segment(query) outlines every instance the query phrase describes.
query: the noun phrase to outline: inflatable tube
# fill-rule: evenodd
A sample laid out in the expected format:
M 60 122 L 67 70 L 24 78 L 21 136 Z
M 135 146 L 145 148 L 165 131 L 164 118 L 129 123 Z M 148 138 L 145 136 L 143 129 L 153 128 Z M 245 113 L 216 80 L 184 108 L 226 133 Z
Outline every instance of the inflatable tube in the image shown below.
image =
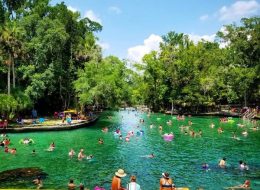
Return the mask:
M 236 122 L 232 119 L 230 119 L 229 118 L 228 123 L 231 123 Z
M 174 137 L 174 135 L 172 134 L 164 134 L 163 137 L 165 141 L 172 141 Z

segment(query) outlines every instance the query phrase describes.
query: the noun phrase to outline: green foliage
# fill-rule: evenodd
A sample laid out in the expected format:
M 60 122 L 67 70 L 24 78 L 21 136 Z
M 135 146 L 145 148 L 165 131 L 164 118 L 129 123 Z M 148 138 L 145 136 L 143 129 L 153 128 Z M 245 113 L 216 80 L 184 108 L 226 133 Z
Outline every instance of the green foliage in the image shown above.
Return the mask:
M 12 112 L 13 112 L 17 110 L 18 106 L 18 103 L 13 96 L 11 96 L 4 94 L 0 94 L 0 112 L 2 113 L 9 112 L 7 113 Z
M 100 62 L 93 61 L 85 64 L 85 69 L 78 71 L 78 78 L 75 82 L 74 85 L 79 98 L 79 102 L 82 106 L 90 104 L 94 104 L 97 106 L 112 107 L 116 107 L 121 105 L 128 97 L 128 81 L 124 80 L 126 79 L 127 70 L 125 64 L 126 63 L 121 62 L 118 58 L 111 56 L 104 59 Z
M 201 109 L 220 104 L 233 103 L 243 103 L 246 105 L 248 101 L 254 103 L 259 100 L 259 88 L 260 48 L 259 17 L 243 19 L 241 26 L 231 25 L 226 26 L 226 32 L 218 32 L 219 42 L 225 42 L 229 45 L 224 48 L 220 48 L 217 42 L 209 42 L 203 41 L 196 44 L 189 40 L 187 36 L 181 33 L 170 32 L 163 37 L 163 41 L 160 46 L 160 51 L 151 53 L 144 56 L 142 64 L 137 65 L 137 69 L 141 70 L 143 74 L 143 79 L 139 85 L 143 90 L 143 98 L 145 103 L 151 106 L 152 109 L 157 110 L 168 108 L 172 102 L 175 106 L 182 107 L 187 107 L 191 110 L 197 111 Z M 134 96 L 139 96 L 138 92 L 134 90 Z
M 97 43 L 95 32 L 102 31 L 102 26 L 98 23 L 92 21 L 88 18 L 82 18 L 79 12 L 75 13 L 69 10 L 65 4 L 50 5 L 48 0 L 23 0 L 19 1 L 9 0 L 0 0 L 0 94 L 0 112 L 10 115 L 33 106 L 47 112 L 88 105 L 93 105 L 112 108 L 121 106 L 137 104 L 145 104 L 157 111 L 169 108 L 172 104 L 177 107 L 187 108 L 197 111 L 220 104 L 233 103 L 251 103 L 260 102 L 260 31 L 259 17 L 248 18 L 242 19 L 240 26 L 234 24 L 225 26 L 227 31 L 218 33 L 218 42 L 225 42 L 229 45 L 222 49 L 217 42 L 209 42 L 203 41 L 196 44 L 189 39 L 187 35 L 180 33 L 170 32 L 162 37 L 163 41 L 158 52 L 153 51 L 143 57 L 143 62 L 135 65 L 136 71 L 129 69 L 127 63 L 112 56 L 102 58 L 102 49 Z

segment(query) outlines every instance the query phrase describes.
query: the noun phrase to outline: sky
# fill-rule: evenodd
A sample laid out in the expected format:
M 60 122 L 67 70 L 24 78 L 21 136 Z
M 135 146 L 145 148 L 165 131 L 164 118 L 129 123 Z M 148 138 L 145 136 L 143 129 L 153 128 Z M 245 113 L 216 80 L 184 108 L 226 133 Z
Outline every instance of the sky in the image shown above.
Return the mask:
M 215 35 L 219 30 L 223 30 L 224 25 L 235 23 L 239 23 L 240 19 L 244 17 L 256 16 L 260 16 L 260 0 L 63 0 L 70 10 L 80 12 L 82 18 L 87 17 L 92 20 L 100 23 L 103 27 L 102 31 L 95 34 L 99 39 L 98 44 L 102 47 L 104 56 L 114 55 L 122 59 L 126 59 L 134 61 L 141 61 L 143 55 L 148 53 L 153 50 L 158 50 L 159 44 L 162 40 L 161 36 L 165 35 L 171 31 L 187 34 L 190 38 L 196 42 L 202 39 L 210 41 L 214 41 Z M 61 3 L 61 0 L 51 0 L 51 4 Z

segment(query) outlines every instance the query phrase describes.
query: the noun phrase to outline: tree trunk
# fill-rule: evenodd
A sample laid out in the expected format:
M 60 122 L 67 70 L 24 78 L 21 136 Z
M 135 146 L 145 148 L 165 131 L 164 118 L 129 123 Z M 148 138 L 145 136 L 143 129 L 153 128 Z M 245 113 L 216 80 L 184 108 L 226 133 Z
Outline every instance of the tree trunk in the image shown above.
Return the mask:
M 247 94 L 245 90 L 244 97 L 244 106 L 247 107 Z
M 11 72 L 10 74 L 11 70 L 11 56 L 9 56 L 10 60 L 9 58 L 8 65 L 8 72 L 7 79 L 8 83 L 7 81 L 8 91 L 8 95 L 10 95 L 10 81 L 11 83 L 10 78 Z
M 172 99 L 171 106 L 171 117 L 173 114 L 173 101 Z
M 15 77 L 16 79 L 15 72 L 15 62 L 13 57 L 11 57 L 12 70 L 13 78 L 13 88 L 15 88 Z

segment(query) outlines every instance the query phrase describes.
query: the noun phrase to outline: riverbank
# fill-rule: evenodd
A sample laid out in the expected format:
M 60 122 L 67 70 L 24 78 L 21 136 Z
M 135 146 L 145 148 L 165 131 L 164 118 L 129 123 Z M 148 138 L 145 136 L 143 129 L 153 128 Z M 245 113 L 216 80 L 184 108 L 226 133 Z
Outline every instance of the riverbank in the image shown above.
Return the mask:
M 241 114 L 233 112 L 223 111 L 217 111 L 219 112 L 215 112 L 201 113 L 184 113 L 184 115 L 200 116 L 211 116 L 226 117 L 230 117 L 241 118 Z M 260 120 L 260 116 L 256 116 L 252 119 L 255 119 Z M 171 115 L 171 111 L 166 111 L 165 114 Z M 178 113 L 174 112 L 173 115 L 178 115 Z
M 58 123 L 54 125 L 44 125 L 44 123 L 40 125 L 23 125 L 12 127 L 7 127 L 6 129 L 2 128 L 0 128 L 0 133 L 12 133 L 29 132 L 48 131 L 57 131 L 68 130 L 72 130 L 90 126 L 90 125 L 94 123 L 98 120 L 98 116 L 96 116 L 87 120 L 77 120 L 73 121 L 76 122 L 71 124 L 66 124 Z

